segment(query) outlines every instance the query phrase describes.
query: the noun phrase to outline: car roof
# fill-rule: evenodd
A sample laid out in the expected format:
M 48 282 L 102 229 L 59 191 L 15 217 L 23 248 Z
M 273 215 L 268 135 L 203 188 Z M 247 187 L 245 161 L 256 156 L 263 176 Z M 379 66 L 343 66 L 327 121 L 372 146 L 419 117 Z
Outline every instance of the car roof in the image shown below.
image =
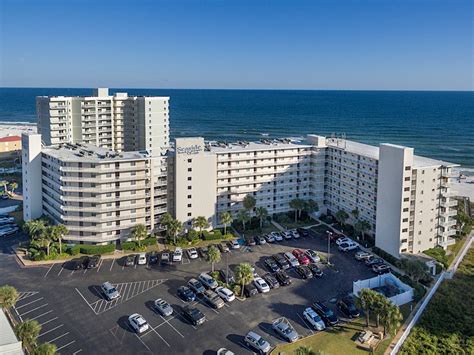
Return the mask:
M 258 334 L 252 331 L 249 331 L 246 336 L 249 337 L 251 337 L 257 340 L 261 338 L 262 337 Z

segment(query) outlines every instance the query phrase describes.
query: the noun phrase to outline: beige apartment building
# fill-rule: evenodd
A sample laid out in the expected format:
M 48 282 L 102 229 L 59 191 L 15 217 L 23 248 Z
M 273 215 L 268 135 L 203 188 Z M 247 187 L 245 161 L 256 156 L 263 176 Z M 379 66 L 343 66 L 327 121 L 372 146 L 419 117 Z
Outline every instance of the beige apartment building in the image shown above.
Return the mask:
M 18 157 L 21 155 L 21 137 L 19 136 L 7 136 L 3 137 L 0 137 L 0 159 L 10 159 Z
M 453 242 L 451 238 L 456 232 L 455 226 L 456 204 L 449 186 L 453 164 L 414 155 L 413 149 L 389 144 L 382 144 L 377 147 L 337 138 L 308 135 L 304 141 L 276 140 L 263 140 L 259 142 L 205 142 L 203 138 L 177 138 L 169 160 L 169 181 L 173 182 L 169 190 L 169 210 L 189 227 L 196 216 L 206 216 L 213 226 L 219 226 L 219 215 L 226 210 L 235 216 L 247 194 L 253 195 L 258 206 L 263 206 L 272 214 L 291 210 L 289 204 L 292 199 L 297 198 L 317 201 L 321 213 L 335 213 L 342 209 L 350 215 L 355 208 L 359 211 L 359 218 L 366 220 L 371 226 L 370 233 L 376 236 L 376 245 L 397 257 L 402 253 L 418 253 L 436 245 L 446 246 Z

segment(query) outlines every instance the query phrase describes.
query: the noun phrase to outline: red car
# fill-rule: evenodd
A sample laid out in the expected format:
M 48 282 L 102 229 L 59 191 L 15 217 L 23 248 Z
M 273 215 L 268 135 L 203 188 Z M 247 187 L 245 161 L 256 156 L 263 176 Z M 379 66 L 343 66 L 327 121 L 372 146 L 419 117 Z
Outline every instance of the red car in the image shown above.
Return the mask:
M 303 265 L 307 265 L 310 264 L 310 260 L 305 254 L 302 250 L 298 249 L 294 249 L 292 252 L 293 255 L 298 259 L 299 263 Z

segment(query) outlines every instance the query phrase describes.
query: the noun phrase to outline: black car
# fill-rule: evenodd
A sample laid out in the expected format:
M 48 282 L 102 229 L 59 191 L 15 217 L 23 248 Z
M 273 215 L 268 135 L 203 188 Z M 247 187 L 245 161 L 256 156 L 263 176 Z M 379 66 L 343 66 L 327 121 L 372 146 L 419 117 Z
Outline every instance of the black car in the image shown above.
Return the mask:
M 276 273 L 275 272 L 275 277 L 282 286 L 290 285 L 291 284 L 291 280 L 287 273 L 283 270 L 281 270 Z
M 287 260 L 283 257 L 284 256 L 280 254 L 276 254 L 272 256 L 273 258 L 281 268 L 281 269 L 285 270 L 290 268 L 290 265 Z
M 231 283 L 235 283 L 235 276 L 234 272 L 230 269 L 226 270 L 227 269 L 222 269 L 218 271 L 221 278 L 224 282 L 229 284 Z
M 309 264 L 308 267 L 314 276 L 321 277 L 323 276 L 323 271 L 315 264 Z
M 278 281 L 272 274 L 268 273 L 262 276 L 262 277 L 272 289 L 279 288 L 280 285 Z
M 305 237 L 309 236 L 309 231 L 307 229 L 303 228 L 297 228 L 297 232 L 299 233 L 301 237 Z
M 189 306 L 185 306 L 183 309 L 183 314 L 186 319 L 187 319 L 195 326 L 199 325 L 204 323 L 206 319 L 204 314 L 196 308 L 193 308 Z
M 318 313 L 325 323 L 329 326 L 333 326 L 339 323 L 339 320 L 333 311 L 332 311 L 322 303 L 320 302 L 317 302 L 313 303 L 312 308 Z
M 198 253 L 201 258 L 206 259 L 207 259 L 208 255 L 208 248 L 206 247 L 200 247 L 198 248 L 197 249 Z
M 157 264 L 158 262 L 158 253 L 154 251 L 150 253 L 148 257 L 149 263 L 150 264 Z
M 180 286 L 177 291 L 178 296 L 183 300 L 187 302 L 190 302 L 195 301 L 196 297 L 196 295 L 189 287 L 185 286 Z
M 313 276 L 313 275 L 310 269 L 305 265 L 298 265 L 300 266 L 296 266 L 295 270 L 301 278 L 306 279 L 312 278 Z
M 94 268 L 98 267 L 98 265 L 101 259 L 101 256 L 99 255 L 90 256 L 87 264 L 87 268 Z
M 375 265 L 384 263 L 384 260 L 380 258 L 377 258 L 373 257 L 365 260 L 365 265 L 369 267 L 373 267 L 371 266 Z
M 256 244 L 255 240 L 252 238 L 247 238 L 246 241 L 246 245 L 251 246 L 255 246 Z
M 343 297 L 342 299 L 338 301 L 337 305 L 341 312 L 345 314 L 347 317 L 352 318 L 357 318 L 360 316 L 360 312 L 355 305 L 354 300 L 350 297 Z
M 276 261 L 272 258 L 266 258 L 264 262 L 264 263 L 268 269 L 268 270 L 272 272 L 276 272 L 280 270 L 280 268 Z
M 247 297 L 251 297 L 258 294 L 259 293 L 257 288 L 255 287 L 253 283 L 250 283 L 244 286 L 244 295 Z
M 135 264 L 136 255 L 129 255 L 125 257 L 124 265 L 128 267 L 136 265 Z
M 264 237 L 262 236 L 255 236 L 254 239 L 257 245 L 267 244 L 266 243 L 266 241 Z
M 69 265 L 70 269 L 75 270 L 79 270 L 83 269 L 84 261 L 84 259 L 87 257 L 82 257 L 80 258 L 74 259 L 69 262 Z
M 391 272 L 391 269 L 387 264 L 381 263 L 379 264 L 372 265 L 372 271 L 379 275 Z

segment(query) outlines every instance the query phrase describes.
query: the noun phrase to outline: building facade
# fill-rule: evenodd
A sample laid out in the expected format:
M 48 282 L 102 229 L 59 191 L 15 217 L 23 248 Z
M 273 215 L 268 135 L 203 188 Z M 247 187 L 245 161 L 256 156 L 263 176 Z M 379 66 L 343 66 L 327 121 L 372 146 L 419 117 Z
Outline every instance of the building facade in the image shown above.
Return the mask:
M 6 136 L 0 138 L 0 159 L 11 159 L 15 158 L 20 157 L 21 153 L 21 137 L 19 136 Z

